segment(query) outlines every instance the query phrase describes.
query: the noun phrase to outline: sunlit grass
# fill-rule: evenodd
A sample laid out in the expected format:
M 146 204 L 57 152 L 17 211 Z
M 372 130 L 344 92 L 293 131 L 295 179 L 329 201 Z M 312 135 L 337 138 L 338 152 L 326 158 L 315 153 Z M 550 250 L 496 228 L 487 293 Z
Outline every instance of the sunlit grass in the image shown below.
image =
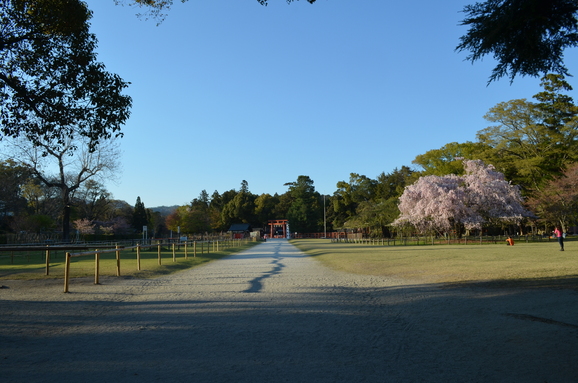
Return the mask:
M 187 269 L 233 254 L 254 246 L 258 242 L 252 242 L 208 253 L 206 249 L 202 253 L 198 250 L 195 258 L 192 248 L 188 248 L 188 257 L 185 258 L 184 246 L 175 251 L 175 261 L 173 261 L 172 249 L 164 247 L 161 252 L 161 266 L 158 265 L 158 252 L 156 247 L 141 251 L 141 271 L 137 270 L 137 255 L 136 250 L 121 250 L 121 276 L 140 278 L 153 278 Z M 49 275 L 45 276 L 45 256 L 43 252 L 17 253 L 13 255 L 6 253 L 0 253 L 0 280 L 21 279 L 64 279 L 65 253 L 60 251 L 51 255 Z M 95 255 L 80 256 L 71 258 L 70 274 L 71 278 L 95 276 Z M 99 276 L 116 276 L 116 254 L 113 252 L 101 254 L 99 264 Z
M 493 245 L 446 245 L 424 246 L 379 246 L 364 244 L 342 243 L 333 243 L 328 240 L 308 240 L 291 240 L 294 245 L 333 269 L 360 274 L 395 277 L 429 283 L 459 284 L 468 283 L 485 283 L 494 285 L 541 286 L 578 288 L 578 242 L 566 242 L 566 251 L 561 252 L 556 242 L 529 243 L 519 242 L 513 247 L 500 244 Z

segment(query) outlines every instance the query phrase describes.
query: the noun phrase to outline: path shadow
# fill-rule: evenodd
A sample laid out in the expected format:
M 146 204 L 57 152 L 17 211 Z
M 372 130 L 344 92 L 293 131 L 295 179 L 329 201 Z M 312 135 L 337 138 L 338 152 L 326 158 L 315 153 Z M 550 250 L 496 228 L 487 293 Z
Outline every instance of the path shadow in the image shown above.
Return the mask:
M 263 287 L 263 281 L 268 278 L 272 277 L 272 276 L 280 274 L 285 265 L 281 263 L 282 257 L 276 256 L 274 260 L 270 264 L 274 265 L 272 270 L 264 273 L 260 276 L 253 279 L 249 281 L 250 287 L 242 292 L 246 293 L 258 293 L 262 291 Z
M 1 301 L 0 312 L 4 325 L 0 330 L 0 367 L 3 383 L 46 381 L 79 381 L 94 383 L 106 381 L 142 382 L 253 382 L 280 381 L 330 383 L 347 381 L 372 383 L 393 382 L 571 382 L 578 378 L 575 361 L 578 356 L 578 310 L 571 292 L 532 290 L 472 293 L 471 289 L 441 289 L 436 285 L 415 285 L 368 288 L 329 285 L 287 295 L 271 295 L 257 301 L 237 294 L 238 300 L 221 300 L 219 296 L 208 294 L 197 299 L 120 302 L 108 301 Z M 274 259 L 272 270 L 257 278 L 248 292 L 260 292 L 259 282 L 283 270 L 282 259 Z

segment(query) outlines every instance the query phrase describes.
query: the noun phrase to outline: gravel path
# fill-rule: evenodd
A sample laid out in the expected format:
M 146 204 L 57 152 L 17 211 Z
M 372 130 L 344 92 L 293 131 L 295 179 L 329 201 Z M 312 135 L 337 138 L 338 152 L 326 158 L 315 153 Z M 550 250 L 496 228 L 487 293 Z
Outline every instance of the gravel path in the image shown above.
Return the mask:
M 362 276 L 333 271 L 301 253 L 285 240 L 271 240 L 234 256 L 160 279 L 144 280 L 107 277 L 96 287 L 90 279 L 72 280 L 69 294 L 62 293 L 62 281 L 3 281 L 0 291 L 0 382 L 10 382 L 387 382 L 578 382 L 578 296 L 576 292 L 563 290 L 505 290 L 465 287 L 452 289 L 380 277 Z

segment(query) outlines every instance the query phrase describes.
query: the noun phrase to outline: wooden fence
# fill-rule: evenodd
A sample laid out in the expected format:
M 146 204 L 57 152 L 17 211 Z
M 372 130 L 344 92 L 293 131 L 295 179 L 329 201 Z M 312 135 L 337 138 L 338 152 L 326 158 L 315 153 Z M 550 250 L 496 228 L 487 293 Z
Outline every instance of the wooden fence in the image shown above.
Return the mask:
M 136 270 L 141 271 L 141 250 L 157 248 L 158 265 L 162 264 L 162 255 L 163 248 L 169 248 L 172 253 L 172 260 L 176 263 L 176 252 L 181 250 L 184 246 L 184 258 L 186 259 L 190 256 L 195 257 L 200 254 L 215 252 L 233 247 L 237 247 L 252 240 L 248 238 L 246 239 L 234 239 L 195 241 L 157 241 L 157 243 L 132 245 L 111 244 L 107 243 L 74 245 L 54 245 L 42 246 L 38 245 L 26 246 L 0 246 L 0 253 L 9 253 L 10 263 L 13 264 L 15 257 L 26 257 L 30 260 L 31 254 L 37 253 L 44 258 L 45 266 L 45 276 L 50 275 L 50 267 L 53 256 L 56 252 L 64 252 L 65 259 L 64 274 L 64 292 L 68 292 L 69 288 L 71 258 L 95 255 L 95 284 L 99 283 L 99 273 L 100 255 L 107 253 L 116 253 L 116 275 L 120 277 L 121 251 L 127 250 L 136 251 Z
M 487 244 L 505 244 L 508 236 L 464 236 L 460 238 L 456 237 L 415 236 L 409 237 L 379 238 L 332 238 L 330 242 L 339 243 L 353 243 L 380 246 L 406 246 L 429 245 L 464 245 Z M 556 241 L 556 239 L 547 236 L 533 235 L 526 235 L 522 236 L 512 236 L 515 242 L 543 242 Z
M 118 246 L 113 249 L 104 250 L 100 249 L 92 251 L 76 253 L 67 252 L 66 257 L 64 273 L 64 293 L 69 293 L 70 268 L 71 258 L 95 255 L 95 276 L 94 283 L 99 284 L 99 268 L 100 254 L 114 252 L 116 253 L 116 276 L 121 276 L 121 259 L 120 255 L 122 250 L 131 250 L 136 249 L 136 267 L 139 272 L 141 269 L 141 250 L 148 248 L 157 248 L 158 266 L 162 265 L 162 248 L 164 244 L 160 242 L 156 244 L 140 245 L 125 247 Z M 176 263 L 176 250 L 180 250 L 180 246 L 184 246 L 184 258 L 187 259 L 189 255 L 189 245 L 192 245 L 192 256 L 196 257 L 199 251 L 202 255 L 205 251 L 208 253 L 212 252 L 217 252 L 224 248 L 237 247 L 244 243 L 247 243 L 252 240 L 248 238 L 246 239 L 234 239 L 218 241 L 188 241 L 180 243 L 173 242 L 170 246 L 172 253 L 172 260 Z

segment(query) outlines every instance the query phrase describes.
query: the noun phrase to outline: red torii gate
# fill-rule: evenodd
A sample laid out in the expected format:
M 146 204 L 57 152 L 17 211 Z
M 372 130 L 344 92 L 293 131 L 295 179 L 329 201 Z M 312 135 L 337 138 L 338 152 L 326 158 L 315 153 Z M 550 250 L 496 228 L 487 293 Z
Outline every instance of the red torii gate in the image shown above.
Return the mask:
M 280 225 L 283 229 L 283 235 L 282 239 L 287 237 L 287 226 L 288 220 L 286 219 L 282 219 L 280 220 L 270 220 L 268 221 L 270 238 L 274 238 L 274 234 L 275 232 L 274 228 L 276 227 L 280 227 Z

